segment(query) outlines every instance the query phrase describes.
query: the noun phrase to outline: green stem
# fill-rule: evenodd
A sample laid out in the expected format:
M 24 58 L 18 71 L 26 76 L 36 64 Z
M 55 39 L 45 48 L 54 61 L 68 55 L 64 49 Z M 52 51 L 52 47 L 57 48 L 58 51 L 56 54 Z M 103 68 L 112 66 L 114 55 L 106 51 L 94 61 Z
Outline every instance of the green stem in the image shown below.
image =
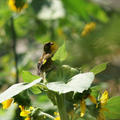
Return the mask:
M 61 120 L 69 120 L 68 116 L 67 115 L 65 103 L 65 100 L 64 95 L 57 95 L 56 97 L 57 101 L 57 105 L 59 112 Z
M 54 117 L 49 114 L 42 112 L 41 111 L 40 115 L 43 115 L 53 120 L 56 119 Z
M 16 48 L 16 43 L 17 39 L 16 38 L 16 34 L 14 24 L 14 19 L 15 18 L 11 17 L 11 31 L 12 41 L 12 45 L 14 57 L 15 64 L 16 74 L 16 83 L 20 82 L 19 81 L 19 77 L 18 66 L 18 62 Z

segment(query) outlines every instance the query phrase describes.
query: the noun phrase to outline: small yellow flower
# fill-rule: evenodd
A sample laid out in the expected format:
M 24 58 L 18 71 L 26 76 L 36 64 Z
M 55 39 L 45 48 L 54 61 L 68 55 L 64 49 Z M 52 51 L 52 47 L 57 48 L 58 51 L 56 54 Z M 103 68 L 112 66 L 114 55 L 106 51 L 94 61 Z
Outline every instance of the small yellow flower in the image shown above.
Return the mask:
M 59 112 L 54 112 L 55 117 L 56 116 L 54 120 L 60 120 L 60 117 Z
M 23 111 L 24 110 L 24 106 L 19 105 L 20 110 Z
M 80 102 L 80 112 L 81 110 L 80 116 L 83 117 L 85 115 L 86 107 L 85 99 L 83 98 Z M 96 104 L 96 109 L 98 106 L 97 101 L 95 97 L 90 95 L 89 95 L 86 97 L 90 99 L 92 103 Z
M 9 0 L 8 5 L 9 3 L 9 7 L 12 8 L 10 9 L 16 12 L 21 12 L 22 9 L 23 11 L 23 9 L 28 7 L 27 0 Z
M 5 109 L 9 108 L 12 102 L 13 102 L 13 98 L 7 100 L 3 102 L 2 101 L 3 109 Z
M 26 117 L 25 120 L 31 120 L 31 118 L 30 117 Z
M 23 110 L 25 111 L 21 111 L 20 116 L 23 117 L 27 117 L 31 112 L 28 110 Z
M 26 117 L 31 113 L 30 110 L 26 110 L 25 111 L 24 106 L 19 105 L 20 110 L 21 108 L 20 116 L 25 117 Z
M 60 116 L 58 116 L 53 120 L 60 120 Z
M 83 98 L 80 102 L 80 107 L 81 111 L 80 116 L 83 117 L 85 113 L 86 109 L 86 107 L 85 100 Z
M 96 23 L 95 22 L 91 22 L 91 23 L 85 25 L 85 26 L 81 34 L 82 37 L 83 35 L 83 37 L 87 35 L 89 33 L 95 29 L 96 25 Z
M 108 94 L 107 90 L 105 90 L 100 99 L 101 106 L 103 106 L 107 103 L 108 99 Z
M 32 110 L 34 110 L 34 107 L 30 106 L 31 107 L 27 110 L 24 109 L 24 106 L 19 105 L 20 111 L 21 109 L 20 116 L 22 117 L 26 117 L 25 120 L 30 120 L 30 117 L 29 116 Z
M 108 99 L 108 91 L 106 89 L 100 98 L 99 101 L 100 101 L 100 105 L 99 114 L 97 118 L 97 120 L 105 120 L 105 117 L 103 112 L 106 111 L 107 111 L 109 110 L 104 107 L 107 103 Z
M 30 105 L 29 110 L 34 110 L 35 108 L 31 106 Z

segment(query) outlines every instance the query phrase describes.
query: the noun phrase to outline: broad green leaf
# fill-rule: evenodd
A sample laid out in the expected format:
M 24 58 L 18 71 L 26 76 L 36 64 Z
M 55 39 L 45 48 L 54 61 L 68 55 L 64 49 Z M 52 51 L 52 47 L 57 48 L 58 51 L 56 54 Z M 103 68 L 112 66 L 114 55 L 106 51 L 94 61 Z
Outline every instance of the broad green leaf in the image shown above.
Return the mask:
M 49 82 L 54 82 L 61 81 L 68 82 L 69 79 L 76 75 L 80 73 L 80 71 L 79 70 L 68 65 L 64 65 L 60 66 L 57 64 L 56 63 L 56 68 L 57 69 L 53 70 L 47 74 L 47 78 Z
M 36 79 L 41 78 L 38 76 L 34 75 L 31 73 L 27 71 L 23 71 L 22 74 L 22 75 L 24 82 L 30 83 L 31 82 Z M 38 94 L 41 93 L 40 88 L 36 85 L 30 88 L 31 90 L 34 94 Z
M 107 66 L 107 63 L 102 63 L 104 64 L 100 64 L 91 69 L 90 71 L 94 73 L 95 75 L 105 70 Z
M 120 96 L 116 96 L 111 98 L 110 98 L 105 106 L 105 108 L 109 111 L 105 111 L 104 113 L 106 117 L 106 118 L 113 119 L 119 119 L 120 117 Z
M 64 61 L 66 59 L 67 55 L 66 47 L 65 46 L 65 42 L 57 51 L 53 57 L 52 60 L 55 61 L 55 60 Z
M 60 82 L 50 82 L 52 83 L 48 83 L 47 86 L 49 90 L 56 92 L 62 93 L 66 93 L 70 91 L 71 91 L 70 87 L 67 86 L 67 84 Z
M 39 82 L 43 79 L 42 78 L 38 78 L 40 79 L 37 79 L 30 83 L 21 83 L 15 84 L 8 88 L 7 90 L 0 94 L 0 103 L 10 98 L 11 98 L 25 90 L 32 87 L 33 86 L 39 83 L 41 83 Z
M 70 78 L 75 75 L 80 73 L 80 71 L 79 70 L 68 65 L 62 65 L 62 70 L 64 75 L 69 76 L 67 77 L 72 76 Z
M 73 91 L 74 93 L 78 92 L 81 93 L 85 90 L 89 90 L 87 89 L 89 88 L 91 84 L 94 79 L 94 74 L 91 72 L 87 72 L 89 73 L 82 73 L 78 74 L 71 78 L 69 82 L 67 84 L 60 82 L 52 82 L 47 84 L 48 89 L 55 92 L 63 93 L 67 93 Z
M 36 94 L 40 94 L 41 92 L 40 87 L 37 85 L 34 86 L 30 88 L 32 92 L 32 93 Z
M 31 73 L 27 71 L 23 71 L 22 73 L 22 77 L 24 81 L 25 82 L 29 82 L 27 83 L 31 82 L 36 79 L 41 78 L 38 76 L 34 75 Z

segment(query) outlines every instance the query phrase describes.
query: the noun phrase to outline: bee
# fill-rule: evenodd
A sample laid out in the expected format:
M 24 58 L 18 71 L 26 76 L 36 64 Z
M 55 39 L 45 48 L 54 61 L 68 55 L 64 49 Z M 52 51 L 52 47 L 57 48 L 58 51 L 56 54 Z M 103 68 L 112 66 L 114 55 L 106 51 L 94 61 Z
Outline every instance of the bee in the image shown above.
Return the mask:
M 38 71 L 38 75 L 42 75 L 43 77 L 43 73 L 45 73 L 49 72 L 52 68 L 52 62 L 53 64 L 52 58 L 56 51 L 57 51 L 58 47 L 54 42 L 49 42 L 45 44 L 43 50 L 43 54 L 39 60 L 37 66 Z

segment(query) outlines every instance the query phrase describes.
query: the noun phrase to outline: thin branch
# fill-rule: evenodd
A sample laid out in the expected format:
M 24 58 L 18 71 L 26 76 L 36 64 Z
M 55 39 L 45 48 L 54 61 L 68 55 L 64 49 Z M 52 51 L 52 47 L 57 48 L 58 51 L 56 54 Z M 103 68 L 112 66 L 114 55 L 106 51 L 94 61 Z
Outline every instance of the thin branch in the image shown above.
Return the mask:
M 40 112 L 40 117 L 42 115 L 47 117 L 53 120 L 56 119 L 54 117 L 49 114 L 42 112 Z
M 19 77 L 18 64 L 17 54 L 16 49 L 16 43 L 17 39 L 16 38 L 16 34 L 14 24 L 14 19 L 15 18 L 11 17 L 11 32 L 12 42 L 12 46 L 14 58 L 15 63 L 16 75 L 16 83 L 20 82 L 19 81 Z

